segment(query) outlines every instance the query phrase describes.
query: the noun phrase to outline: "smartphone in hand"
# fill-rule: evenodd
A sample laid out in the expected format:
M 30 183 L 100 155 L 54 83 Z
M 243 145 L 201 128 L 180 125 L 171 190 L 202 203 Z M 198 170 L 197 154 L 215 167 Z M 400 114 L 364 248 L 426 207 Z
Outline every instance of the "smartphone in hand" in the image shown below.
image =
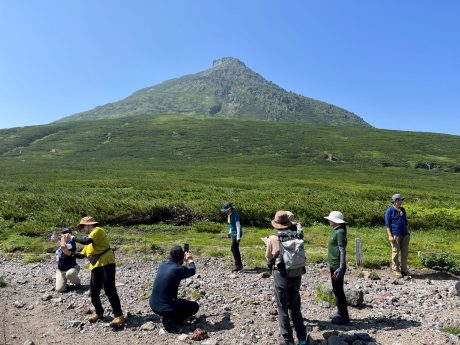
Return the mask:
M 189 245 L 190 244 L 186 243 L 184 245 L 184 252 L 189 252 Z

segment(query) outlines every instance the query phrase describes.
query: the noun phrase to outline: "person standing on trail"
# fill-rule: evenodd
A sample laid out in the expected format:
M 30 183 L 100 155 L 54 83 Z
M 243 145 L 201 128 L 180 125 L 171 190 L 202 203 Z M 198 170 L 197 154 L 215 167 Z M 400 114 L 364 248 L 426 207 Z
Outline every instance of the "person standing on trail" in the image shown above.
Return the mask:
M 100 297 L 102 286 L 113 310 L 114 318 L 110 324 L 111 326 L 116 327 L 123 326 L 125 322 L 121 307 L 120 301 L 115 284 L 115 274 L 116 268 L 114 251 L 110 248 L 109 240 L 105 231 L 101 227 L 95 226 L 99 223 L 93 217 L 87 216 L 80 219 L 79 227 L 88 235 L 80 239 L 76 238 L 72 236 L 75 242 L 85 245 L 81 253 L 73 254 L 78 258 L 88 258 L 90 263 L 89 268 L 91 272 L 90 291 L 91 301 L 95 309 L 95 313 L 89 318 L 89 322 L 93 323 L 103 318 L 104 311 Z
M 81 283 L 79 275 L 80 267 L 76 262 L 75 256 L 73 255 L 76 251 L 76 244 L 74 240 L 70 238 L 66 239 L 65 234 L 72 234 L 71 230 L 68 228 L 63 228 L 61 231 L 61 235 L 60 239 L 53 231 L 53 237 L 52 239 L 58 242 L 60 246 L 56 251 L 57 262 L 56 277 L 55 290 L 58 292 L 63 292 L 67 290 L 68 287 L 67 280 L 74 284 L 76 289 L 81 289 Z
M 343 325 L 348 324 L 350 320 L 348 312 L 346 297 L 344 291 L 344 277 L 346 270 L 346 257 L 347 235 L 346 223 L 343 214 L 338 211 L 331 211 L 329 215 L 323 218 L 329 220 L 329 225 L 333 228 L 328 245 L 328 263 L 330 270 L 331 279 L 333 291 L 336 298 L 337 314 L 333 316 L 331 322 L 338 325 Z
M 277 234 L 269 236 L 266 242 L 266 258 L 268 267 L 272 272 L 274 284 L 274 291 L 278 312 L 278 321 L 280 332 L 280 344 L 287 345 L 294 345 L 293 331 L 291 325 L 291 318 L 300 345 L 308 345 L 307 331 L 303 321 L 301 310 L 301 301 L 300 292 L 302 274 L 306 273 L 305 264 L 305 256 L 303 251 L 297 253 L 301 259 L 292 269 L 287 268 L 288 264 L 287 265 L 281 252 L 285 250 L 283 244 L 286 243 L 288 247 L 297 248 L 300 244 L 303 250 L 303 241 L 297 237 L 297 228 L 292 226 L 289 216 L 293 217 L 292 212 L 282 211 L 277 211 L 274 218 L 271 223 L 273 228 L 277 230 Z
M 229 230 L 228 237 L 232 239 L 231 251 L 233 255 L 234 259 L 234 267 L 232 272 L 236 272 L 241 271 L 243 267 L 239 246 L 242 235 L 242 229 L 238 212 L 236 211 L 234 206 L 230 203 L 226 202 L 220 212 L 226 213 L 228 217 L 228 222 L 230 226 Z
M 384 218 L 389 241 L 392 249 L 392 266 L 391 268 L 394 274 L 398 276 L 405 276 L 410 275 L 408 267 L 408 251 L 410 238 L 410 234 L 408 230 L 408 223 L 406 215 L 406 211 L 402 205 L 405 198 L 400 194 L 394 194 L 391 199 L 392 205 L 387 208 Z
M 199 310 L 199 306 L 197 302 L 177 298 L 178 296 L 178 290 L 181 280 L 188 278 L 194 275 L 196 271 L 195 264 L 192 256 L 190 252 L 185 252 L 179 245 L 175 245 L 171 250 L 167 261 L 160 264 L 153 284 L 152 293 L 149 302 L 152 311 L 161 316 L 163 325 L 167 332 L 174 332 L 176 329 L 176 323 L 180 323 L 186 318 L 196 314 Z M 186 263 L 185 267 L 182 262 Z

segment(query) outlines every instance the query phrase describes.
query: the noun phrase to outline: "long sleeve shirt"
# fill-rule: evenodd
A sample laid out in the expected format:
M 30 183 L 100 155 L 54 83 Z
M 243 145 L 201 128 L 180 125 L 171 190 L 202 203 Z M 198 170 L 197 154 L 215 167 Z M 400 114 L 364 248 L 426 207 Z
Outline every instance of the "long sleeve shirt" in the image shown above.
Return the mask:
M 172 261 L 160 263 L 156 277 L 153 284 L 152 293 L 150 300 L 150 307 L 157 312 L 169 312 L 175 310 L 175 303 L 177 299 L 178 291 L 181 280 L 193 276 L 196 271 L 195 264 L 191 262 L 185 266 L 179 264 Z

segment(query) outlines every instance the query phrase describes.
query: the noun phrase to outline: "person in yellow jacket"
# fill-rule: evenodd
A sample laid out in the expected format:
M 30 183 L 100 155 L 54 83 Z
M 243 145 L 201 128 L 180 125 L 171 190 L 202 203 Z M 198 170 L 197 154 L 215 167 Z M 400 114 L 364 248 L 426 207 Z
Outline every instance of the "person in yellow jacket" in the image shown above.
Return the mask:
M 121 307 L 120 301 L 115 284 L 115 274 L 116 268 L 114 251 L 110 248 L 109 240 L 105 231 L 101 227 L 95 226 L 99 223 L 93 217 L 87 216 L 80 219 L 79 227 L 88 235 L 80 239 L 73 237 L 74 241 L 85 245 L 81 253 L 74 253 L 75 257 L 80 258 L 88 258 L 90 263 L 89 268 L 91 271 L 90 294 L 92 303 L 95 309 L 95 313 L 90 317 L 89 322 L 94 323 L 103 317 L 104 310 L 101 303 L 100 294 L 103 285 L 106 295 L 111 305 L 114 315 L 111 325 L 116 327 L 122 326 L 125 322 Z

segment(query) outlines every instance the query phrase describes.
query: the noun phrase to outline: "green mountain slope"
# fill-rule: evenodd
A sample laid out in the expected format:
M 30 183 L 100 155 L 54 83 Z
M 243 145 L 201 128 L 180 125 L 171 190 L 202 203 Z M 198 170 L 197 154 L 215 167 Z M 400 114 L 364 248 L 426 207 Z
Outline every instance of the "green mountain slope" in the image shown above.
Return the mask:
M 166 81 L 157 85 L 140 90 L 120 101 L 99 106 L 94 109 L 69 116 L 59 121 L 91 120 L 141 115 L 166 114 L 194 114 L 233 118 L 315 123 L 319 124 L 369 126 L 362 118 L 344 109 L 287 91 L 265 79 L 245 66 L 242 62 L 234 58 L 224 58 L 214 61 L 212 68 L 202 72 Z
M 233 120 L 184 115 L 163 115 L 104 120 L 74 122 L 0 130 L 0 201 L 0 243 L 4 232 L 41 237 L 49 227 L 74 224 L 82 215 L 91 214 L 108 224 L 131 224 L 165 222 L 181 223 L 199 219 L 220 220 L 219 208 L 224 200 L 234 201 L 243 215 L 244 224 L 268 225 L 275 209 L 290 209 L 306 224 L 318 223 L 332 208 L 344 211 L 351 226 L 382 226 L 382 216 L 391 195 L 397 191 L 405 195 L 412 229 L 444 228 L 449 229 L 458 228 L 460 223 L 460 137 L 440 134 L 389 131 L 355 126 L 343 127 L 246 120 Z

